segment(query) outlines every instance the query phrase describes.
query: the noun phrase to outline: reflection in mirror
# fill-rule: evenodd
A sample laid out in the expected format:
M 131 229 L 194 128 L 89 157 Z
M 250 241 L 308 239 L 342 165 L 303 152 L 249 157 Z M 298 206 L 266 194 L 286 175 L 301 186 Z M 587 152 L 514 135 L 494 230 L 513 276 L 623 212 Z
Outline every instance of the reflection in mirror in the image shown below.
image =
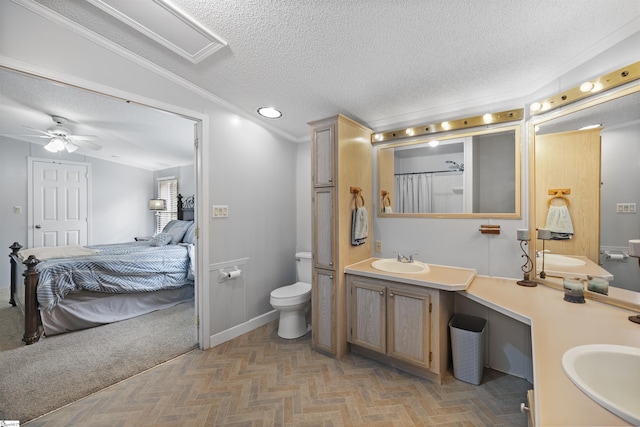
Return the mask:
M 380 192 L 380 215 L 391 215 L 451 217 L 518 217 L 520 210 L 520 151 L 520 125 L 461 134 L 451 135 L 438 140 L 432 138 L 389 144 L 378 149 L 378 180 Z
M 547 241 L 545 248 L 553 253 L 585 257 L 597 264 L 613 276 L 610 287 L 640 292 L 640 266 L 638 258 L 629 257 L 629 239 L 640 239 L 640 187 L 637 183 L 640 171 L 640 86 L 636 84 L 596 100 L 581 105 L 559 115 L 534 121 L 536 131 L 534 139 L 535 185 L 532 201 L 532 217 L 536 228 L 546 228 L 551 206 L 560 206 L 567 203 L 561 200 L 551 200 L 548 190 L 552 188 L 567 188 L 571 191 L 565 198 L 570 202 L 569 211 L 574 233 L 571 239 Z M 583 129 L 589 125 L 599 125 L 592 129 Z M 541 241 L 537 241 L 537 249 L 541 250 Z

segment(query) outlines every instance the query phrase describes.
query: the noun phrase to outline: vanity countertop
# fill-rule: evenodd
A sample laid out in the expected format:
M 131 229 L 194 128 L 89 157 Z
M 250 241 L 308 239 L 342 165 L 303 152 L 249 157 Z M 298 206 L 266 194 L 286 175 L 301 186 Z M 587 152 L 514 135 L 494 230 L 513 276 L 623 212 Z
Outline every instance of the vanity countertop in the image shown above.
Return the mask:
M 463 294 L 473 300 L 511 317 L 531 325 L 536 421 L 539 426 L 606 426 L 629 425 L 622 419 L 602 407 L 577 388 L 564 373 L 561 362 L 563 354 L 572 347 L 587 344 L 614 344 L 640 347 L 640 325 L 630 322 L 627 317 L 637 313 L 591 300 L 583 304 L 568 303 L 563 300 L 563 292 L 543 285 L 531 288 L 516 285 L 516 280 L 483 276 L 477 276 Z
M 584 279 L 588 276 L 597 277 L 601 277 L 609 281 L 613 281 L 613 275 L 602 267 L 592 261 L 587 257 L 583 256 L 569 255 L 562 255 L 568 258 L 574 258 L 583 261 L 586 265 L 574 266 L 560 266 L 549 263 L 545 263 L 545 268 L 544 270 L 547 276 L 556 277 L 578 277 Z M 536 261 L 536 269 L 538 273 L 541 271 L 542 261 L 541 259 Z
M 344 271 L 345 273 L 380 279 L 394 281 L 414 285 L 449 291 L 457 291 L 466 290 L 476 276 L 476 271 L 471 269 L 428 264 L 429 268 L 428 272 L 408 274 L 398 273 L 391 273 L 375 269 L 371 266 L 372 262 L 380 258 L 369 258 L 369 259 L 347 266 Z

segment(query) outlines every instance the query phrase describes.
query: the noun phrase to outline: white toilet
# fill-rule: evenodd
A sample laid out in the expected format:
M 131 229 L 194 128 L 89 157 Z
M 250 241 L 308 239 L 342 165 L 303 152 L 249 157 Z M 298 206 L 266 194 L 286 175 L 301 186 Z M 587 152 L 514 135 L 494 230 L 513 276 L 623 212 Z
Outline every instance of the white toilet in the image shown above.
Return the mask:
M 270 302 L 273 308 L 280 311 L 280 316 L 278 334 L 281 338 L 290 339 L 298 338 L 306 334 L 309 330 L 306 319 L 306 313 L 309 307 L 311 298 L 311 283 L 312 279 L 311 256 L 311 252 L 296 252 L 297 272 L 299 281 L 291 285 L 281 287 L 272 291 L 270 295 Z

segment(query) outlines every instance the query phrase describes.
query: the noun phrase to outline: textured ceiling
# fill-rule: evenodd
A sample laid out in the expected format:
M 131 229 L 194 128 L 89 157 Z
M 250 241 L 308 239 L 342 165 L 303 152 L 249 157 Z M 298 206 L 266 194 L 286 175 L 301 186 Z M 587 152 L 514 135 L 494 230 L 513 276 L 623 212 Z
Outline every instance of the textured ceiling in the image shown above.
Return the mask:
M 81 1 L 35 0 L 48 8 L 200 87 L 253 117 L 258 106 L 273 105 L 284 111 L 283 119 L 275 120 L 255 118 L 293 141 L 308 140 L 307 122 L 342 113 L 378 131 L 423 122 L 428 119 L 475 107 L 508 104 L 505 108 L 523 107 L 514 104 L 638 29 L 640 0 L 403 0 L 283 0 L 279 1 L 195 0 L 171 0 L 185 13 L 227 42 L 228 46 L 197 64 L 192 63 L 87 2 Z

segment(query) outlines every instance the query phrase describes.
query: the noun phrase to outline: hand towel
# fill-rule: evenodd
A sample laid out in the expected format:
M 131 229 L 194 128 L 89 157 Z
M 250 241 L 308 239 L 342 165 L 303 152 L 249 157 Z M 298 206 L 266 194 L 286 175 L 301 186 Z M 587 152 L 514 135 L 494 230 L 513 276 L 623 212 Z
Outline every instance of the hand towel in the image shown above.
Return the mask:
M 383 212 L 389 214 L 393 213 L 393 211 L 391 207 L 392 206 L 385 206 Z
M 352 215 L 352 238 L 351 245 L 356 246 L 363 244 L 368 235 L 368 214 L 365 207 L 360 207 L 353 210 Z
M 551 240 L 566 240 L 571 239 L 574 233 L 571 217 L 567 206 L 550 206 L 548 211 L 547 220 L 545 228 L 551 230 Z

